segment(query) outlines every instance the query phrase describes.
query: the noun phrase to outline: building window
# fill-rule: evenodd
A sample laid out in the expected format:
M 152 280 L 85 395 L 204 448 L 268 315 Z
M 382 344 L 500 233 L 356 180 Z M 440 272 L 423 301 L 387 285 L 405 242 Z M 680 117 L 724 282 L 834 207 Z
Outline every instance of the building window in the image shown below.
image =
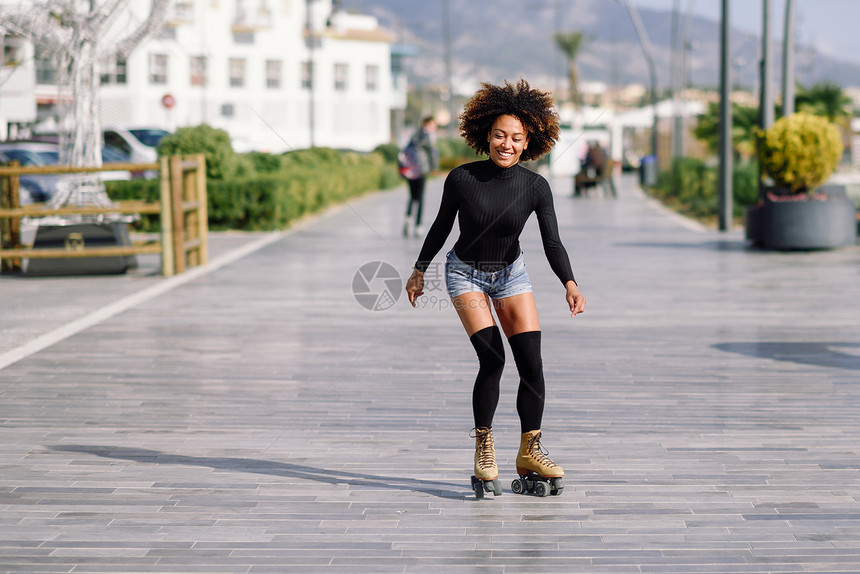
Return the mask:
M 366 90 L 370 92 L 374 92 L 378 90 L 379 76 L 379 65 L 366 65 Z
M 313 80 L 313 67 L 312 62 L 306 61 L 302 62 L 301 85 L 302 89 L 311 89 Z
M 190 58 L 190 82 L 191 86 L 199 86 L 203 87 L 208 84 L 207 69 L 207 58 L 204 56 L 195 56 Z
M 127 84 L 127 65 L 126 60 L 118 56 L 104 63 L 100 77 L 100 84 L 105 85 L 110 84 L 123 85 Z
M 281 87 L 282 63 L 280 60 L 266 60 L 266 87 L 272 89 L 277 89 Z
M 341 64 L 335 64 L 334 69 L 334 89 L 337 91 L 346 91 L 348 86 L 348 65 L 340 63 Z
M 245 76 L 246 60 L 238 58 L 229 58 L 229 83 L 230 87 L 243 87 L 245 84 Z
M 22 46 L 23 40 L 19 37 L 10 35 L 6 36 L 0 35 L 0 40 L 3 44 L 2 61 L 2 66 L 17 66 L 21 64 L 23 59 L 23 51 Z
M 51 58 L 38 58 L 35 60 L 36 82 L 38 84 L 57 84 L 57 70 Z
M 149 80 L 151 84 L 167 84 L 168 60 L 168 56 L 164 54 L 150 54 L 149 59 Z
M 253 31 L 233 31 L 233 37 L 234 43 L 239 44 L 247 44 L 251 45 L 255 43 L 255 35 Z

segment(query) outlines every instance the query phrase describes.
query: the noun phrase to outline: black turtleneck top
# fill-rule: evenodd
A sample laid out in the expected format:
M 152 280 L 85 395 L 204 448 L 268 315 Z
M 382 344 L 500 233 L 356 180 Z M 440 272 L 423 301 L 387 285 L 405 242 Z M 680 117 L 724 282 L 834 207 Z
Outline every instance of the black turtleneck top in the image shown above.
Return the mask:
M 450 172 L 446 179 L 439 212 L 426 237 L 414 268 L 423 273 L 444 244 L 453 227 L 455 216 L 459 219 L 460 236 L 454 246 L 454 252 L 460 260 L 482 271 L 493 272 L 512 264 L 520 254 L 519 236 L 532 212 L 536 214 L 545 253 L 552 269 L 563 284 L 574 279 L 568 255 L 560 240 L 551 189 L 545 178 L 517 164 L 508 168 L 500 168 L 491 159 L 463 165 Z

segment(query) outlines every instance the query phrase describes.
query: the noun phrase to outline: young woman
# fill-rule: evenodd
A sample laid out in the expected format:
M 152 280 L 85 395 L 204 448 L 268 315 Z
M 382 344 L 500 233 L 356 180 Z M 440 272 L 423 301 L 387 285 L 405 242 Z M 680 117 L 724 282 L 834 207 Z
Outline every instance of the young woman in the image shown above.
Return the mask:
M 492 430 L 493 417 L 499 400 L 499 384 L 505 360 L 503 340 L 493 317 L 493 309 L 509 343 L 520 377 L 517 405 L 522 435 L 516 466 L 520 477 L 519 493 L 538 482 L 534 479 L 553 479 L 552 493 L 560 493 L 563 470 L 542 452 L 540 442 L 545 390 L 540 346 L 541 334 L 536 306 L 518 238 L 532 213 L 536 214 L 546 257 L 566 291 L 566 299 L 572 317 L 584 311 L 585 299 L 577 287 L 566 251 L 560 241 L 550 186 L 544 178 L 520 165 L 520 161 L 534 160 L 549 152 L 559 137 L 559 120 L 548 93 L 532 89 L 522 78 L 516 85 L 497 86 L 485 83 L 466 105 L 460 119 L 460 133 L 477 153 L 489 155 L 489 160 L 473 162 L 452 170 L 445 182 L 440 210 L 428 233 L 406 288 L 410 303 L 416 307 L 416 298 L 423 294 L 424 272 L 446 241 L 458 217 L 460 236 L 447 257 L 445 268 L 446 284 L 453 304 L 477 354 L 480 363 L 472 398 L 476 440 L 475 477 L 488 491 L 490 482 L 499 494 Z M 546 484 L 538 493 L 547 494 Z

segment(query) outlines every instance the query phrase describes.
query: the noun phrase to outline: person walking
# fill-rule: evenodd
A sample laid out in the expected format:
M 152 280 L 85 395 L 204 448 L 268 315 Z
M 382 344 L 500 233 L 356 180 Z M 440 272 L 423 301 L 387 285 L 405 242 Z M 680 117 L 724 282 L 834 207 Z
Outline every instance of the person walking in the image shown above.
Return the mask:
M 540 445 L 545 396 L 539 319 L 519 239 L 528 218 L 535 213 L 548 263 L 565 288 L 565 299 L 572 317 L 584 311 L 586 299 L 578 289 L 567 253 L 561 241 L 550 186 L 543 177 L 523 167 L 519 162 L 537 159 L 550 151 L 559 138 L 559 118 L 548 93 L 533 89 L 522 79 L 517 83 L 500 86 L 484 83 L 466 105 L 460 117 L 460 133 L 473 150 L 490 158 L 466 164 L 452 170 L 445 180 L 439 213 L 428 232 L 405 289 L 414 308 L 424 289 L 424 273 L 445 243 L 458 217 L 460 235 L 447 257 L 445 267 L 446 284 L 453 305 L 477 355 L 479 367 L 472 394 L 475 446 L 473 487 L 478 497 L 491 488 L 500 495 L 492 429 L 493 421 L 499 398 L 499 385 L 506 357 L 501 333 L 493 316 L 493 310 L 507 338 L 520 378 L 516 402 L 522 436 L 516 466 L 520 478 L 513 485 L 516 492 L 543 482 L 539 494 L 546 495 L 552 480 L 552 494 L 561 493 L 563 469 L 543 452 Z
M 416 176 L 407 178 L 410 194 L 406 210 L 403 232 L 404 237 L 408 237 L 414 208 L 414 218 L 413 233 L 415 237 L 423 236 L 422 219 L 424 192 L 427 176 L 438 168 L 438 154 L 435 147 L 435 134 L 437 126 L 437 122 L 431 115 L 422 119 L 422 125 L 411 138 L 407 148 L 412 147 L 414 151 L 416 163 Z

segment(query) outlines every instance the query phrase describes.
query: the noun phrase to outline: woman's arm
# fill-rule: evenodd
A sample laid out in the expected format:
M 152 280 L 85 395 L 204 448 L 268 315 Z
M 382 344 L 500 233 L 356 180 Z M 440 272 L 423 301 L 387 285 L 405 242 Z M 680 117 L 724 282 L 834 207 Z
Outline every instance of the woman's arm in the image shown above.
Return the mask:
M 571 281 L 576 285 L 568 254 L 561 241 L 558 228 L 557 218 L 554 209 L 552 194 L 548 183 L 541 178 L 542 183 L 536 191 L 536 201 L 535 212 L 537 217 L 545 254 L 553 271 L 564 285 Z
M 427 234 L 414 268 L 423 273 L 441 249 L 450 234 L 457 215 L 459 204 L 456 191 L 455 172 L 451 172 L 446 179 L 439 211 Z
M 535 211 L 537 216 L 545 253 L 552 269 L 566 287 L 566 300 L 569 306 L 572 317 L 584 312 L 586 300 L 579 290 L 572 271 L 568 254 L 561 241 L 558 229 L 557 217 L 555 213 L 551 191 L 544 179 L 544 183 L 538 191 L 537 205 Z

